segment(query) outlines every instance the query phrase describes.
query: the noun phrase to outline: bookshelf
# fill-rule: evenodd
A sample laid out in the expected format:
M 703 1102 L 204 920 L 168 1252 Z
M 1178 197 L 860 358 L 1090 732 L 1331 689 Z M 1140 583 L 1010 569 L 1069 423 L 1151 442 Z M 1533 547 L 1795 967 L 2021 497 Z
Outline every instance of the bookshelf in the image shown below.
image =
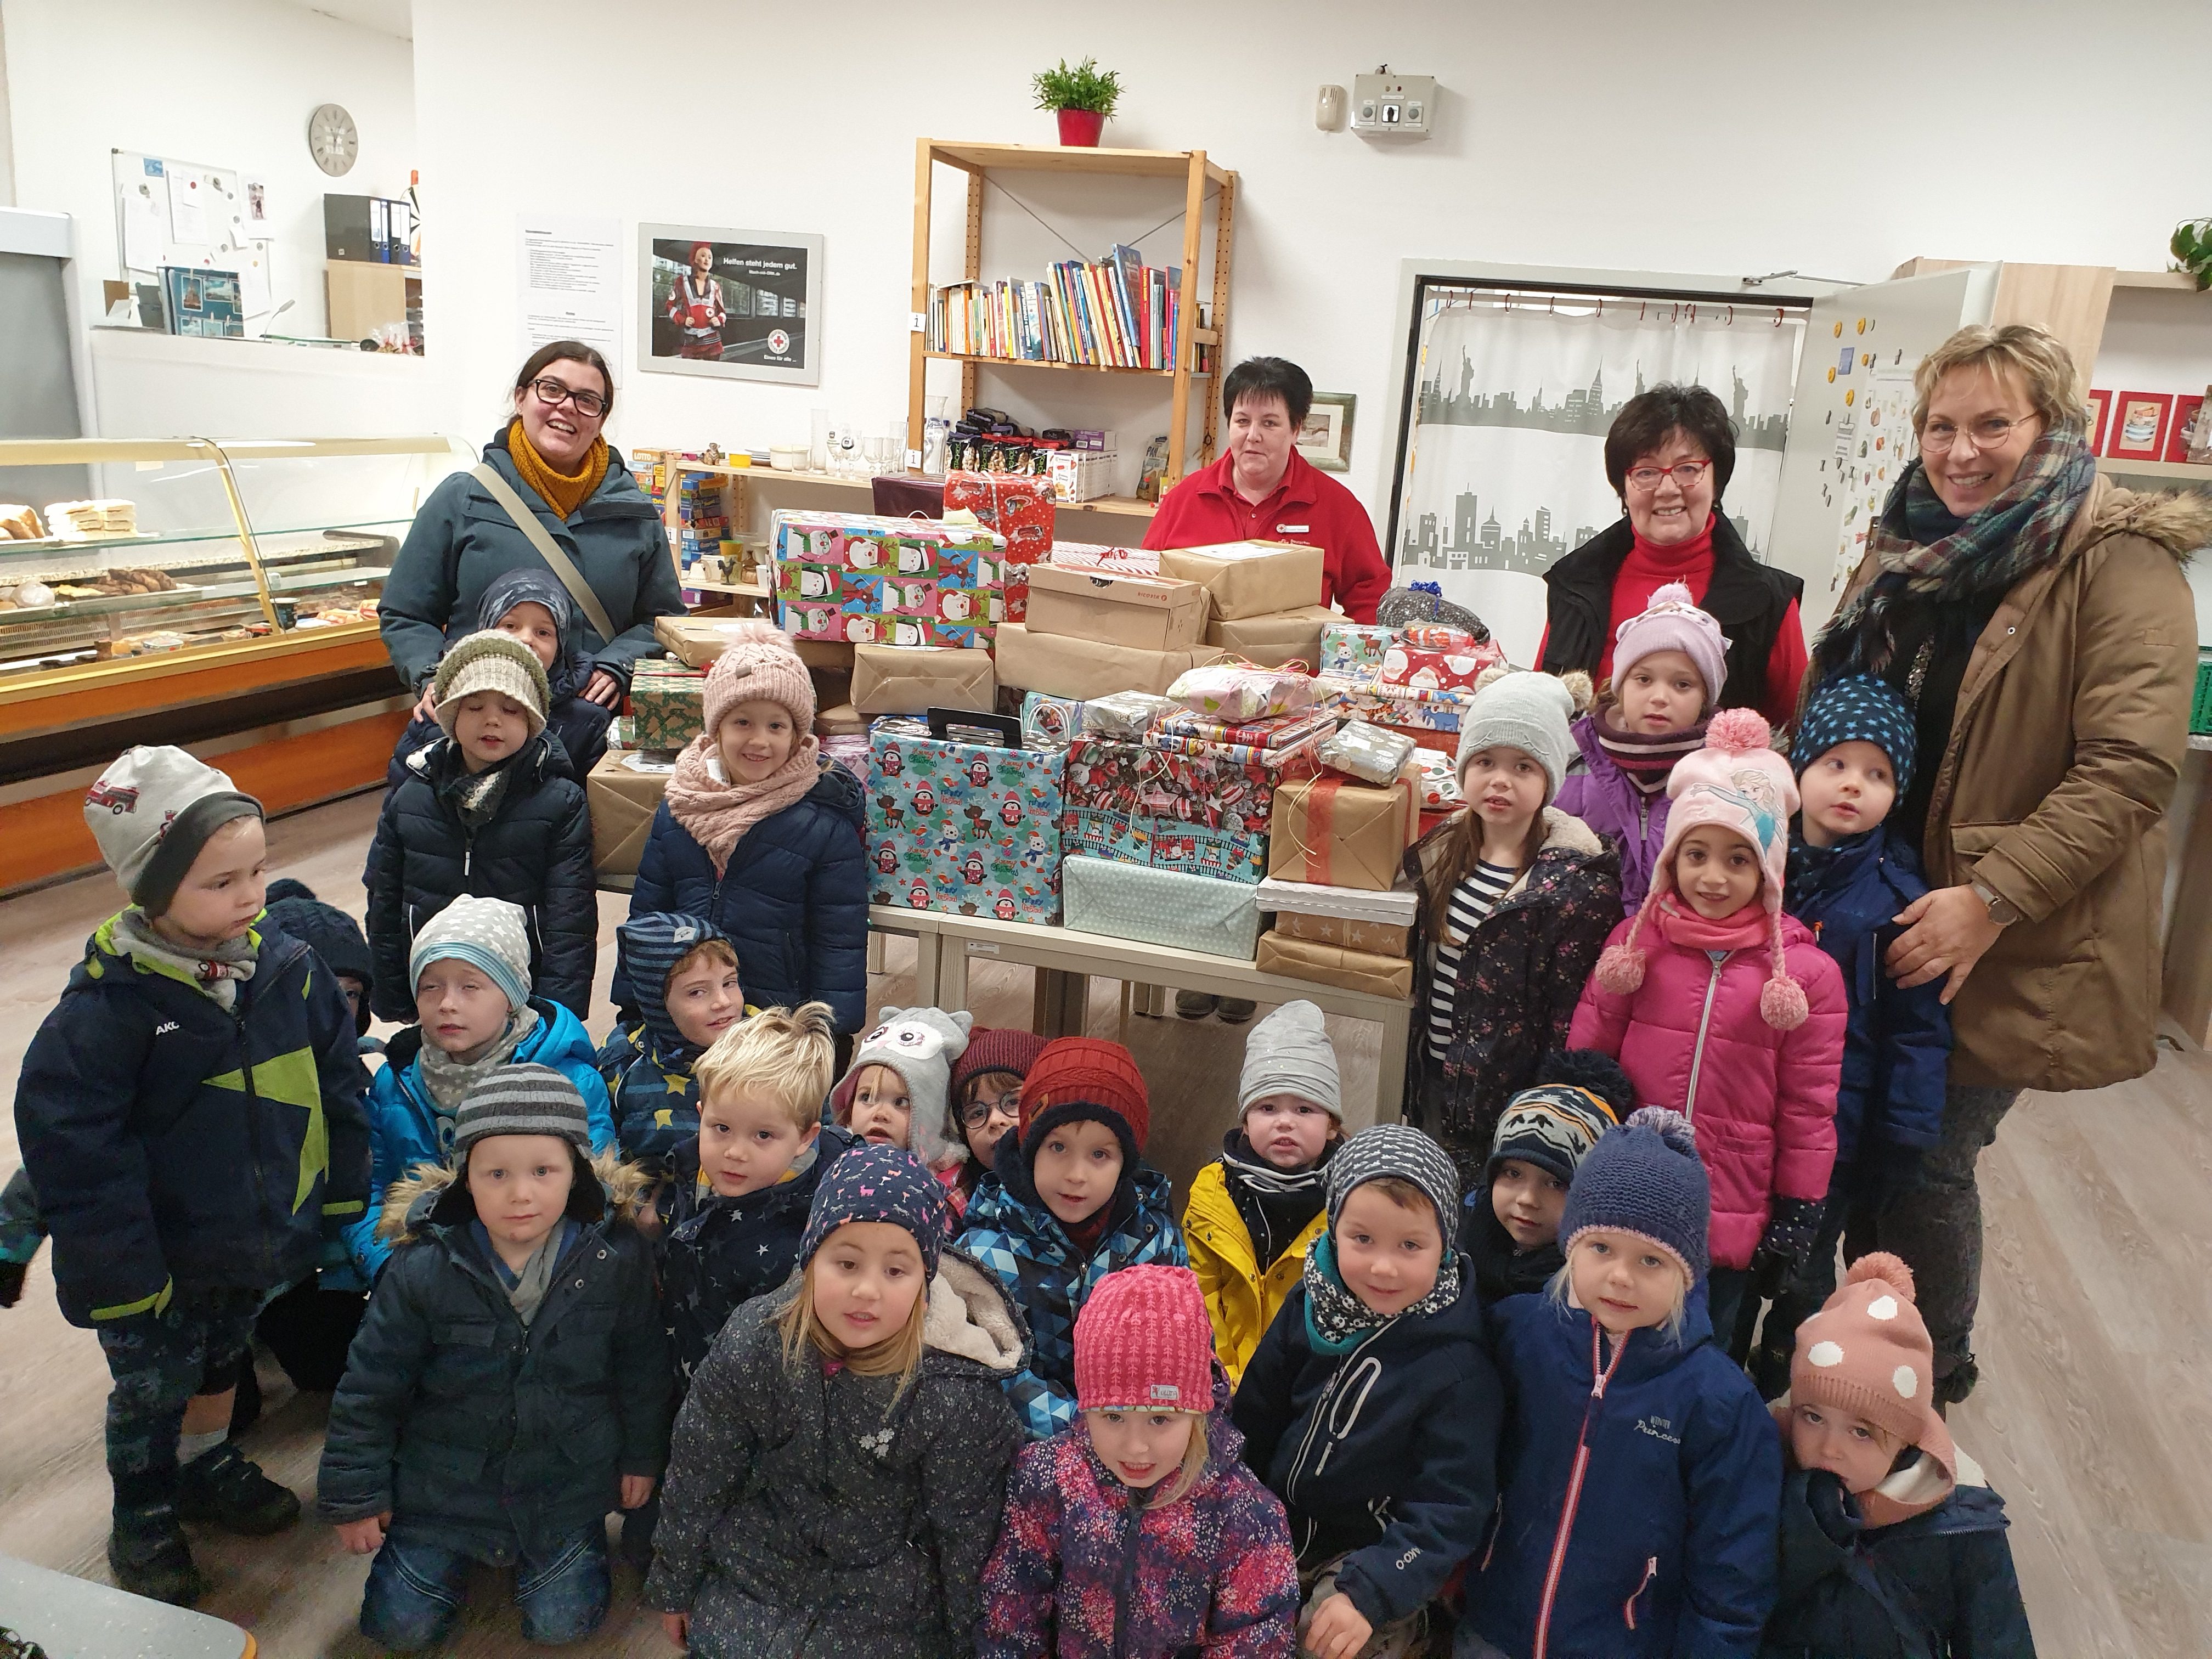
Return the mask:
M 1198 398 L 1201 465 L 1214 459 L 1218 411 L 1208 376 L 1194 368 L 1199 346 L 1210 347 L 1217 367 L 1224 361 L 1237 173 L 1211 162 L 1204 150 L 1176 151 L 981 143 L 921 138 L 917 140 L 908 441 L 917 448 L 924 425 L 927 362 L 933 359 L 961 362 L 961 409 L 975 406 L 978 368 L 1148 376 L 1170 381 L 1169 459 L 1160 484 L 1163 497 L 1184 475 L 1195 390 Z M 990 172 L 1034 172 L 1181 179 L 1184 187 L 1182 289 L 1176 317 L 1180 343 L 1172 368 L 1152 368 L 1042 362 L 933 351 L 928 348 L 927 317 L 931 309 L 932 196 L 939 165 L 967 175 L 963 275 L 969 282 L 981 281 L 984 179 Z M 1197 284 L 1208 185 L 1217 188 L 1210 326 L 1199 326 Z M 1111 498 L 1114 505 L 1088 504 L 1106 511 L 1150 512 L 1151 505 Z

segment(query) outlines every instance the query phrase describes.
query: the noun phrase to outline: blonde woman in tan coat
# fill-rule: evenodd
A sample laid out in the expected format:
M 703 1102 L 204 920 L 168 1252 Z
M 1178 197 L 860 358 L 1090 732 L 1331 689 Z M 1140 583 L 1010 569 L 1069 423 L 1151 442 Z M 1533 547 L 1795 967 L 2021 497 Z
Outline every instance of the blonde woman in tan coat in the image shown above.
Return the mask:
M 1914 416 L 1922 452 L 1893 490 L 1841 609 L 1818 643 L 1806 690 L 1841 673 L 1871 672 L 1895 684 L 1915 707 L 1917 740 L 1911 786 L 1888 819 L 1890 831 L 1920 851 L 1930 892 L 1904 911 L 1887 967 L 1901 987 L 1942 980 L 1954 1027 L 1942 1139 L 1884 1213 L 1881 1236 L 1911 1264 L 1932 1338 L 1938 1401 L 1963 1400 L 1978 1377 L 1970 1342 L 1981 1267 L 1981 1221 L 1974 1164 L 2021 1090 L 2087 1090 L 2140 1075 L 2153 1066 L 2167 808 L 2184 752 L 2196 662 L 2195 605 L 2181 567 L 2212 535 L 2212 501 L 2120 489 L 2096 473 L 2075 368 L 2063 344 L 2041 329 L 2014 325 L 1963 328 L 1919 364 Z

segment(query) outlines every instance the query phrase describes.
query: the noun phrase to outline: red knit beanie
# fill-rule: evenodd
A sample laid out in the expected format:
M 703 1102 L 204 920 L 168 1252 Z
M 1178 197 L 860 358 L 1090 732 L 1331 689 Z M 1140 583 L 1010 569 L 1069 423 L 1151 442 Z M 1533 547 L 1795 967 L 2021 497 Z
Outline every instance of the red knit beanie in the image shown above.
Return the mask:
M 1079 1410 L 1107 1409 L 1206 1413 L 1212 1405 L 1213 1337 L 1200 1282 L 1188 1267 L 1141 1263 L 1110 1273 L 1099 1282 L 1078 1316 L 1074 1334 L 1074 1370 Z
M 968 1081 L 984 1073 L 1004 1072 L 1024 1079 L 1049 1040 L 1030 1031 L 1008 1028 L 981 1028 L 970 1030 L 969 1046 L 953 1066 L 951 1079 L 951 1097 L 957 1104 Z
M 1084 1037 L 1063 1037 L 1047 1042 L 1029 1069 L 1020 1099 L 1018 1132 L 1024 1157 L 1033 1156 L 1031 1135 L 1041 1117 L 1049 1113 L 1054 1123 L 1094 1116 L 1120 1118 L 1137 1153 L 1142 1153 L 1149 1132 L 1149 1104 L 1145 1079 L 1130 1051 L 1119 1042 Z

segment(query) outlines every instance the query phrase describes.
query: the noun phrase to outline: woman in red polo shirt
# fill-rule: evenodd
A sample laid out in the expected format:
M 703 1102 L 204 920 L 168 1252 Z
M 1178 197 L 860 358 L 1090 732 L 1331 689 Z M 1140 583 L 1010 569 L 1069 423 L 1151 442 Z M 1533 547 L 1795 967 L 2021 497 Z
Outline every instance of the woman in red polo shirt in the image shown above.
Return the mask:
M 1201 546 L 1252 539 L 1279 540 L 1319 546 L 1326 554 L 1322 605 L 1335 604 L 1352 621 L 1372 624 L 1377 601 L 1389 586 L 1389 574 L 1366 511 L 1350 491 L 1315 468 L 1295 451 L 1295 442 L 1313 401 L 1310 379 L 1299 366 L 1278 357 L 1255 357 L 1237 365 L 1221 388 L 1228 431 L 1225 452 L 1218 462 L 1183 479 L 1160 505 L 1143 545 L 1154 550 Z

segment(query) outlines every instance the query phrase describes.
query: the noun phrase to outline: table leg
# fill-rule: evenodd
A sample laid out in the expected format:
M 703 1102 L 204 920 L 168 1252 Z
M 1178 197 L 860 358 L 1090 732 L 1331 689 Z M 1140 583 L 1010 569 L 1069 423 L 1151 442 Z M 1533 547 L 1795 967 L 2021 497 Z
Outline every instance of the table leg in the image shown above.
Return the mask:
M 945 951 L 943 937 L 933 931 L 915 935 L 915 955 L 913 997 L 918 1002 L 926 1000 L 932 1006 L 944 1006 L 938 1001 L 943 991 L 940 984 Z M 961 991 L 964 996 L 964 981 Z
M 1132 1014 L 1133 986 L 1131 981 L 1125 980 L 1120 982 L 1119 994 L 1119 1014 L 1116 1040 L 1127 1046 L 1129 1024 Z
M 885 973 L 885 936 L 881 933 L 871 931 L 867 939 L 866 971 L 872 975 Z
M 1378 1064 L 1376 1122 L 1397 1122 L 1404 1116 L 1404 1090 L 1413 1009 L 1411 1004 L 1392 1004 L 1381 1018 L 1382 1031 Z
M 1089 976 L 1057 970 L 1040 969 L 1037 973 L 1043 1010 L 1042 1033 L 1049 1036 L 1084 1036 L 1087 1012 Z
M 932 941 L 937 951 L 935 1005 L 949 1012 L 967 1008 L 969 994 L 967 945 L 964 939 L 938 935 Z

